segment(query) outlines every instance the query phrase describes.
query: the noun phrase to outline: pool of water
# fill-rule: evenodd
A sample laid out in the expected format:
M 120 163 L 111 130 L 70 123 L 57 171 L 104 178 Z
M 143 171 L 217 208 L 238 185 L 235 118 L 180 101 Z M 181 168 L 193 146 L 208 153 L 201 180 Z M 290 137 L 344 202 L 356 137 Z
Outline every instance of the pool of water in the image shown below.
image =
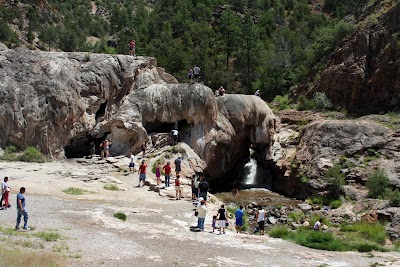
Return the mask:
M 231 204 L 240 205 L 246 206 L 254 202 L 265 207 L 272 206 L 297 206 L 298 203 L 301 203 L 301 201 L 283 196 L 277 193 L 271 191 L 267 189 L 259 188 L 253 188 L 249 189 L 239 190 L 239 194 L 235 195 L 230 192 L 221 192 L 213 194 L 220 200 L 227 204 Z

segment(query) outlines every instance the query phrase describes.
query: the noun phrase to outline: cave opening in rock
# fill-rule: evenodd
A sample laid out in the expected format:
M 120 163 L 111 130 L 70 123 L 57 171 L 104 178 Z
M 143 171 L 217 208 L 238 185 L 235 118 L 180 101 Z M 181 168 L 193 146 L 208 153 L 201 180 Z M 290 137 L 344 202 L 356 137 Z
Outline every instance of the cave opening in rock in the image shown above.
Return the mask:
M 170 133 L 175 127 L 175 123 L 171 123 L 156 121 L 152 122 L 144 122 L 143 125 L 147 132 L 148 133 Z
M 96 124 L 100 122 L 102 118 L 103 117 L 104 117 L 106 111 L 107 103 L 109 102 L 105 101 L 107 102 L 100 104 L 100 106 L 98 110 L 95 115 Z
M 102 137 L 98 138 L 85 134 L 81 134 L 76 136 L 70 140 L 69 145 L 65 146 L 64 149 L 66 158 L 80 158 L 85 157 L 89 155 L 89 151 L 91 147 L 89 143 L 94 142 L 96 149 L 95 154 L 100 154 L 100 146 L 101 142 L 105 139 L 109 132 L 106 132 Z

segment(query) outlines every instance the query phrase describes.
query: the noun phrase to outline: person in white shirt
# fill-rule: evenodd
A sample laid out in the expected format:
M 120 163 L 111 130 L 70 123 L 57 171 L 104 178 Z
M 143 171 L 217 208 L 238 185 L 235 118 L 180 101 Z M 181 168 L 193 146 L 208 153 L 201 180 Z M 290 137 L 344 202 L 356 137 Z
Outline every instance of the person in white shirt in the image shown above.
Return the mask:
M 2 183 L 1 187 L 1 191 L 2 195 L 0 204 L 1 204 L 2 208 L 6 209 L 12 206 L 9 203 L 9 192 L 11 189 L 8 185 L 8 177 L 5 177 Z M 3 205 L 3 201 L 4 199 L 4 203 Z
M 179 133 L 177 129 L 174 129 L 170 132 L 172 133 L 173 141 L 173 145 L 176 145 L 178 142 L 178 135 Z
M 206 201 L 202 200 L 200 205 L 196 210 L 198 213 L 198 228 L 202 231 L 204 231 L 204 224 L 207 211 L 206 205 Z
M 256 215 L 256 219 L 258 224 L 259 230 L 260 235 L 264 235 L 265 220 L 266 216 L 266 212 L 262 207 L 261 205 L 260 205 Z
M 130 154 L 130 160 L 129 167 L 130 173 L 134 173 L 135 171 L 134 166 L 135 168 L 135 162 L 134 164 L 135 160 L 135 156 L 131 153 Z
M 314 224 L 313 228 L 314 230 L 319 231 L 321 228 L 322 223 L 322 219 L 321 218 Z

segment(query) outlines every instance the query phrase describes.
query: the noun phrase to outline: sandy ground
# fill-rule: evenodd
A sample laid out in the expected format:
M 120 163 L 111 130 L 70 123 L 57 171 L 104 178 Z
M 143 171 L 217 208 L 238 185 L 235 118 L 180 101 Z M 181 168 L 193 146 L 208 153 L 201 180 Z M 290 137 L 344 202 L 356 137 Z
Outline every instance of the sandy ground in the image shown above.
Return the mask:
M 128 164 L 128 158 L 120 158 L 109 163 L 100 160 L 86 161 L 70 160 L 40 164 L 15 162 L 0 162 L 0 175 L 11 177 L 9 184 L 12 188 L 11 201 L 13 207 L 7 210 L 0 211 L 0 222 L 3 227 L 14 227 L 16 217 L 15 202 L 16 193 L 21 186 L 26 187 L 26 199 L 30 217 L 28 224 L 36 229 L 30 232 L 55 231 L 61 234 L 63 239 L 53 242 L 36 241 L 42 243 L 44 247 L 35 250 L 40 251 L 44 250 L 53 251 L 64 256 L 68 266 L 333 266 L 337 267 L 354 266 L 372 266 L 375 262 L 381 266 L 400 266 L 400 253 L 392 252 L 387 253 L 375 252 L 371 254 L 352 252 L 331 252 L 314 250 L 281 240 L 263 236 L 240 234 L 228 230 L 226 235 L 211 233 L 211 215 L 215 214 L 216 205 L 208 204 L 209 211 L 205 232 L 190 232 L 190 226 L 196 225 L 196 218 L 193 214 L 193 204 L 188 196 L 179 201 L 175 200 L 173 188 L 162 189 L 160 197 L 157 192 L 150 191 L 148 186 L 137 188 L 138 175 L 119 172 L 117 166 L 124 166 Z M 71 187 L 86 189 L 89 193 L 77 196 L 65 194 L 62 190 Z M 127 216 L 127 221 L 122 221 L 113 217 L 114 212 L 124 212 Z M 110 191 L 103 188 L 106 183 L 116 184 L 121 191 Z M 154 183 L 154 176 L 150 175 L 149 180 Z M 187 185 L 184 190 L 188 194 L 190 189 Z M 10 239 L 19 237 L 8 236 Z M 4 234 L 0 234 L 4 241 Z

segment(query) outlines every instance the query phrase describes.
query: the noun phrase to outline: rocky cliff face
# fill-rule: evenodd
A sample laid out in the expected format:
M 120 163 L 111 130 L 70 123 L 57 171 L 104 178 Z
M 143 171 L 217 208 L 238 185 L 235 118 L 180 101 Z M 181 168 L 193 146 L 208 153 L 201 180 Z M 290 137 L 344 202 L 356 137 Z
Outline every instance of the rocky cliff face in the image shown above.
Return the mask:
M 72 157 L 86 155 L 90 141 L 98 142 L 106 138 L 111 139 L 113 143 L 112 150 L 113 154 L 122 154 L 131 151 L 138 152 L 141 141 L 149 139 L 150 132 L 169 132 L 174 127 L 178 126 L 181 136 L 208 164 L 207 172 L 210 176 L 215 177 L 225 174 L 241 162 L 251 143 L 256 148 L 267 150 L 272 141 L 275 124 L 275 117 L 265 102 L 254 96 L 228 95 L 216 99 L 211 89 L 201 84 L 190 85 L 178 83 L 176 79 L 156 66 L 155 58 L 79 53 L 60 53 L 34 52 L 24 49 L 9 50 L 4 47 L 0 54 L 0 111 L 3 117 L 0 123 L 0 146 L 14 144 L 21 148 L 31 145 L 36 146 L 43 152 L 54 158 Z
M 311 98 L 314 92 L 325 92 L 333 102 L 335 106 L 340 106 L 352 112 L 363 114 L 386 112 L 400 109 L 400 45 L 399 41 L 400 27 L 400 5 L 389 1 L 376 1 L 376 4 L 369 8 L 369 12 L 361 18 L 355 30 L 344 40 L 338 45 L 334 53 L 326 59 L 323 72 L 311 74 L 308 83 L 301 86 L 294 92 L 294 97 L 304 94 Z

